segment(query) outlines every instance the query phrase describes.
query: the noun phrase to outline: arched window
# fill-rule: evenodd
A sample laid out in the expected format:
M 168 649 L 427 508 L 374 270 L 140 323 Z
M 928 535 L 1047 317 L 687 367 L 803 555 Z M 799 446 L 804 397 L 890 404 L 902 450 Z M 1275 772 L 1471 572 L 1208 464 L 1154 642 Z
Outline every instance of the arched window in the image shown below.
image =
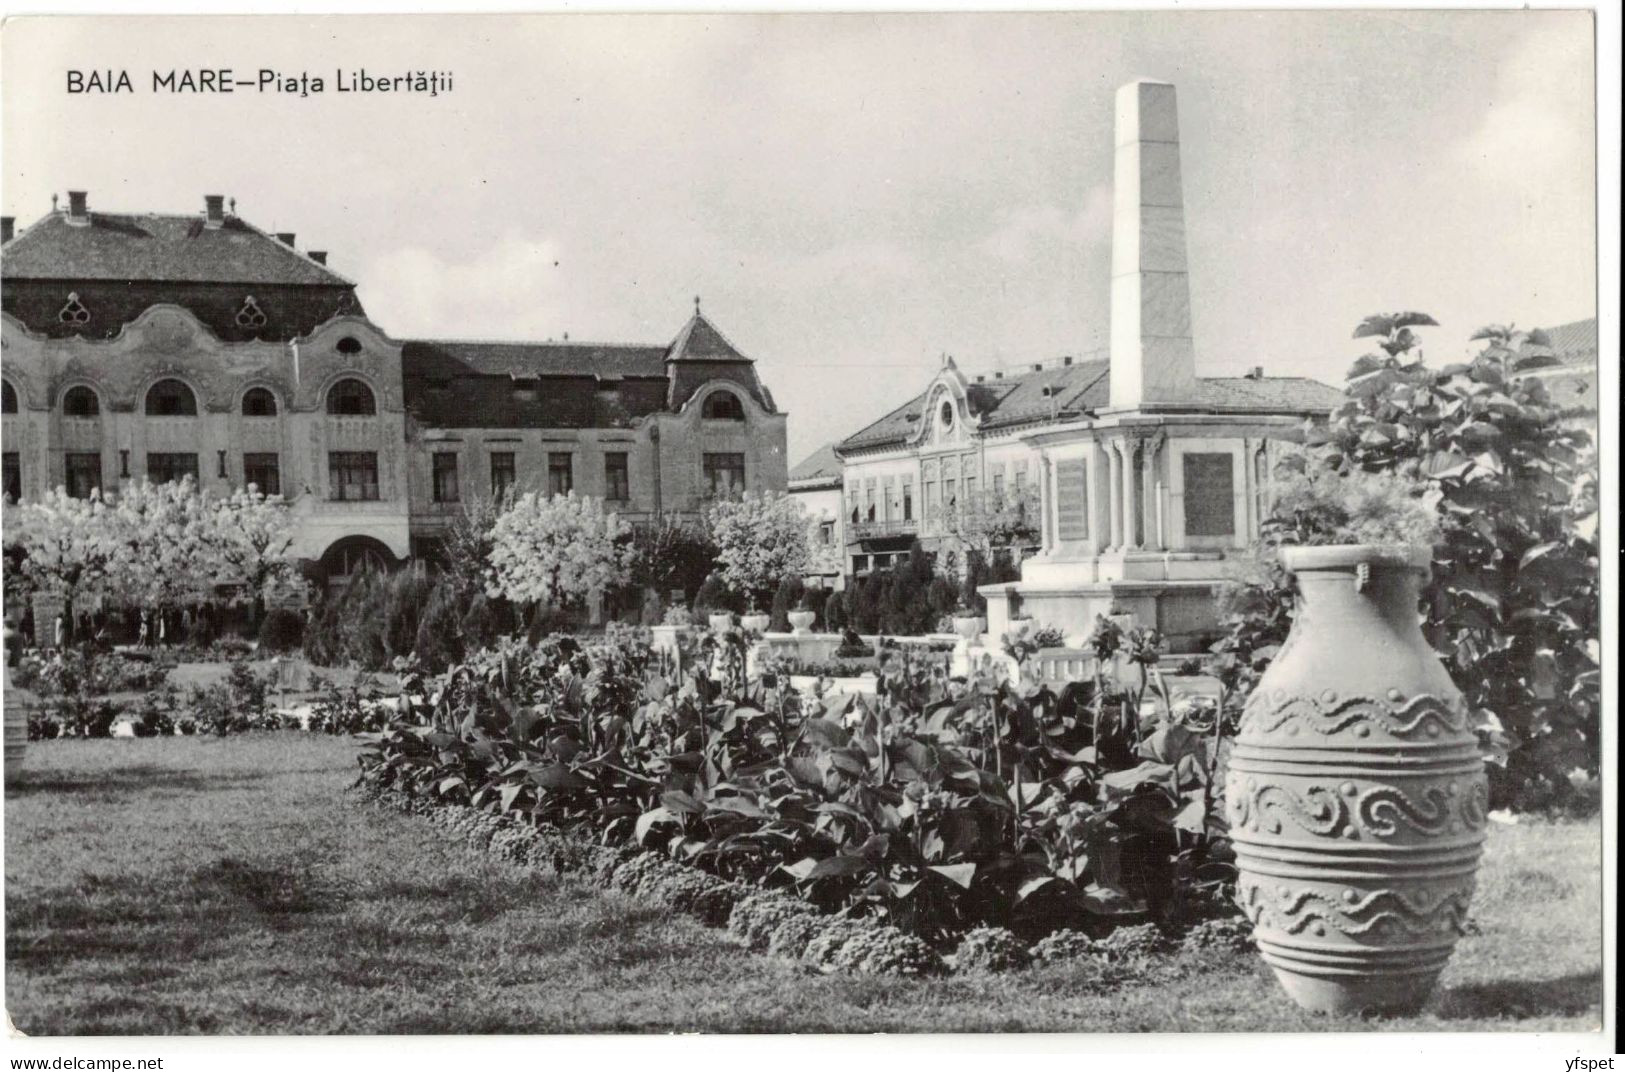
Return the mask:
M 174 379 L 165 379 L 154 384 L 147 393 L 144 412 L 149 416 L 197 416 L 197 405 L 194 393 L 186 384 Z
M 255 387 L 246 392 L 242 399 L 242 412 L 243 416 L 262 417 L 276 416 L 278 411 L 276 398 L 270 390 L 262 387 Z
M 4 388 L 0 392 L 3 397 L 0 401 L 0 410 L 7 414 L 14 414 L 18 412 L 18 400 L 17 395 L 10 381 L 0 381 Z
M 373 393 L 369 387 L 360 380 L 351 378 L 339 381 L 329 390 L 327 398 L 327 412 L 332 415 L 369 416 L 376 415 L 376 406 Z
M 712 393 L 706 397 L 703 407 L 703 415 L 704 419 L 739 421 L 743 421 L 745 417 L 743 407 L 737 395 L 725 390 L 720 390 Z
M 99 398 L 91 388 L 81 385 L 70 388 L 64 395 L 62 405 L 64 415 L 72 417 L 95 417 L 99 415 Z

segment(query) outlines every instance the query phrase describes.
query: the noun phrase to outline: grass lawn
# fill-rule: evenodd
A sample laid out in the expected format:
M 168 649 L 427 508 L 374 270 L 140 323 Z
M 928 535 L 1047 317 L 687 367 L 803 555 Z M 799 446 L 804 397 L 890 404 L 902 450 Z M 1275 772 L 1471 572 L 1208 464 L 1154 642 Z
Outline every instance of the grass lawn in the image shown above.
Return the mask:
M 1131 970 L 1086 963 L 1001 976 L 914 981 L 825 975 L 744 951 L 721 932 L 571 881 L 553 880 L 451 847 L 411 817 L 341 803 L 354 769 L 354 745 L 346 740 L 284 733 L 238 737 L 43 742 L 30 745 L 25 775 L 5 793 L 6 1007 L 17 1029 L 29 1034 L 705 1031 L 1091 1031 L 1389 1029 L 1597 1030 L 1601 1022 L 1600 824 L 1530 822 L 1493 829 L 1474 915 L 1481 933 L 1464 938 L 1430 1006 L 1410 1018 L 1370 1021 L 1309 1016 L 1290 1006 L 1256 956 L 1180 955 Z

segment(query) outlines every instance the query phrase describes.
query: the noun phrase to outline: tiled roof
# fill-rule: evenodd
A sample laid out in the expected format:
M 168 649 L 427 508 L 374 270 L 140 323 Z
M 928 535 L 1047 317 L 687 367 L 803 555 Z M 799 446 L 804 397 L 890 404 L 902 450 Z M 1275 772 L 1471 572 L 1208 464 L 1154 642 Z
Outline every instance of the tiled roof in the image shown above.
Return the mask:
M 1083 412 L 1101 409 L 1109 404 L 1109 362 L 1091 361 L 1047 368 L 1008 378 L 970 383 L 967 388 L 969 404 L 984 431 L 1058 419 L 1074 419 Z M 1343 400 L 1342 391 L 1305 377 L 1200 377 L 1192 391 L 1178 402 L 1179 408 L 1209 408 L 1219 411 L 1261 413 L 1329 412 Z M 837 444 L 841 451 L 891 445 L 906 441 L 916 431 L 925 395 L 921 394 Z
M 831 443 L 820 448 L 793 468 L 788 475 L 789 484 L 817 482 L 839 482 L 842 477 L 842 464 L 835 452 L 835 444 Z
M 436 340 L 409 340 L 403 346 L 403 368 L 407 374 L 435 377 L 478 375 L 521 377 L 566 376 L 611 377 L 645 377 L 665 379 L 666 371 L 664 361 L 666 348 L 658 345 L 533 342 L 499 342 Z
M 1596 364 L 1598 356 L 1598 331 L 1596 318 L 1591 318 L 1568 323 L 1544 330 L 1549 340 L 1551 352 L 1563 365 L 1581 365 Z
M 697 311 L 668 348 L 667 356 L 672 360 L 738 361 L 749 361 L 712 324 Z
M 351 281 L 237 217 L 228 215 L 219 228 L 206 227 L 201 216 L 89 213 L 88 225 L 70 225 L 64 212 L 50 214 L 17 235 L 4 247 L 3 274 L 6 279 L 53 279 L 297 285 L 352 287 Z

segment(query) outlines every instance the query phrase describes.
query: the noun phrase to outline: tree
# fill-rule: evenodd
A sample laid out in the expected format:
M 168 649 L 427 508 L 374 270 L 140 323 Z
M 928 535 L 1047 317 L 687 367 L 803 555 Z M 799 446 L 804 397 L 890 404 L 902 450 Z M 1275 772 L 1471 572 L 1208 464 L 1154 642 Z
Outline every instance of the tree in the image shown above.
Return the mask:
M 227 580 L 241 581 L 256 621 L 268 597 L 286 587 L 293 572 L 294 519 L 288 506 L 280 496 L 266 496 L 250 485 L 216 501 L 212 510 L 213 536 L 216 551 Z
M 190 476 L 179 481 L 156 484 L 143 478 L 123 487 L 114 499 L 111 513 L 103 516 L 110 522 L 110 537 L 121 549 L 110 570 L 111 595 L 120 606 L 159 609 L 199 605 L 212 597 L 215 586 L 227 571 L 222 552 L 222 538 L 204 497 L 199 494 Z
M 966 553 L 978 553 L 990 559 L 996 550 L 1035 544 L 1040 540 L 1041 505 L 1036 487 L 1012 488 L 996 493 L 990 489 L 960 496 L 955 505 L 938 507 L 937 518 L 945 534 L 955 539 Z
M 1339 472 L 1388 472 L 1430 486 L 1436 493 L 1443 535 L 1435 550 L 1424 629 L 1474 711 L 1487 721 L 1498 721 L 1515 744 L 1503 769 L 1491 770 L 1492 801 L 1497 805 L 1535 806 L 1559 802 L 1572 791 L 1567 775 L 1576 768 L 1595 775 L 1600 765 L 1599 564 L 1597 545 L 1594 461 L 1588 434 L 1565 419 L 1539 380 L 1523 374 L 1553 362 L 1542 336 L 1496 325 L 1474 334 L 1486 346 L 1474 360 L 1433 369 L 1410 355 L 1419 343 L 1412 328 L 1435 323 L 1423 313 L 1402 313 L 1366 318 L 1354 336 L 1376 338 L 1382 353 L 1363 356 L 1351 367 L 1346 400 L 1324 428 L 1310 428 L 1306 437 L 1317 461 Z M 1253 629 L 1254 641 L 1274 639 Z
M 633 536 L 634 553 L 631 576 L 635 585 L 655 590 L 664 600 L 673 590 L 682 590 L 687 598 L 696 593 L 709 575 L 717 554 L 717 548 L 703 530 L 678 518 L 667 517 L 656 524 L 639 530 Z
M 530 492 L 511 502 L 494 523 L 486 577 L 488 594 L 522 603 L 561 606 L 582 603 L 588 595 L 610 589 L 623 578 L 631 556 L 630 531 L 615 513 L 605 511 L 599 499 L 571 494 L 546 498 Z
M 123 551 L 110 524 L 113 507 L 95 491 L 86 499 L 71 498 L 60 486 L 37 499 L 7 509 L 5 519 L 8 564 L 18 571 L 20 584 L 8 585 L 8 597 L 46 593 L 66 600 L 70 608 L 86 607 L 110 592 L 114 584 L 114 572 L 122 565 Z M 36 623 L 36 630 L 49 629 L 52 623 Z
M 737 500 L 723 500 L 710 505 L 706 515 L 708 531 L 717 548 L 716 558 L 726 584 L 746 595 L 753 608 L 763 604 L 783 577 L 805 575 L 808 561 L 808 524 L 804 505 L 786 493 L 747 493 Z

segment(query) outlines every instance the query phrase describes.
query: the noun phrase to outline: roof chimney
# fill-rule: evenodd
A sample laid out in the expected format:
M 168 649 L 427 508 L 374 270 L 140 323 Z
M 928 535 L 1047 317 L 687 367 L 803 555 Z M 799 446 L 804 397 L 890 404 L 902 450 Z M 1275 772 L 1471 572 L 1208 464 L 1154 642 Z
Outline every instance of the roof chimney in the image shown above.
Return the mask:
M 1043 367 L 1042 363 L 1034 363 L 1032 366 L 1032 371 L 1037 372 L 1042 371 Z
M 278 232 L 275 237 L 282 243 L 291 248 L 295 246 L 295 233 L 289 232 Z
M 994 376 L 995 380 L 1002 380 L 1004 374 L 1002 370 L 994 372 Z
M 1063 366 L 1071 366 L 1074 362 L 1074 357 L 1069 355 L 1063 357 Z
M 69 190 L 69 205 L 67 221 L 75 225 L 87 225 L 89 221 L 87 202 L 87 193 L 83 191 L 73 191 Z
M 8 242 L 13 238 L 15 219 L 13 216 L 4 216 L 0 218 L 0 243 Z
M 1195 384 L 1195 372 L 1184 228 L 1176 95 L 1174 85 L 1143 79 L 1120 87 L 1116 94 L 1114 201 L 1110 330 L 1110 405 L 1115 409 L 1133 409 L 1145 404 L 1177 399 Z
M 981 374 L 975 376 L 975 383 L 981 383 L 985 382 L 985 375 Z
M 321 250 L 311 250 L 306 254 L 309 258 L 319 264 L 323 265 L 327 265 L 327 251 Z
M 1246 375 L 1246 378 L 1252 380 L 1261 380 L 1263 377 L 1263 366 L 1253 366 Z
M 222 226 L 224 221 L 224 195 L 205 195 L 206 214 L 205 226 L 211 228 L 218 228 Z

